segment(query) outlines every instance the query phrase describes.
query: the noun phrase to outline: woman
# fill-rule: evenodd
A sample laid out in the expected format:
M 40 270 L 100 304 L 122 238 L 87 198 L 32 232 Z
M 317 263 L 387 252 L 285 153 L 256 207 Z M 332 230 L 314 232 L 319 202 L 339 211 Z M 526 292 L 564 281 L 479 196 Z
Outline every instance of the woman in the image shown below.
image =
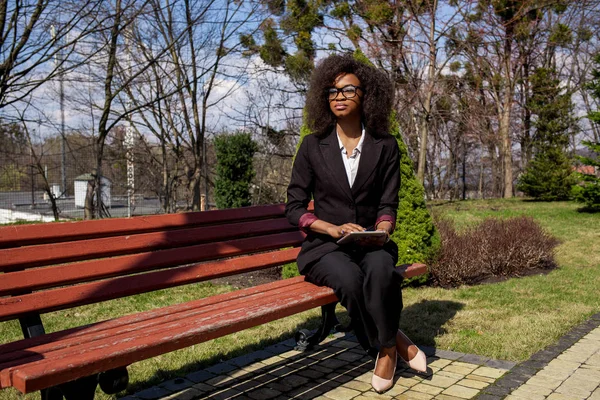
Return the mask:
M 308 124 L 314 134 L 305 137 L 297 153 L 287 194 L 286 216 L 291 223 L 303 229 L 307 234 L 297 261 L 300 272 L 309 282 L 333 288 L 341 303 L 348 311 L 357 337 L 363 346 L 378 349 L 372 384 L 376 391 L 382 392 L 392 387 L 398 353 L 412 368 L 425 372 L 426 368 L 425 356 L 398 328 L 402 304 L 400 285 L 402 277 L 395 267 L 397 260 L 397 246 L 388 238 L 394 229 L 400 184 L 399 151 L 395 138 L 389 134 L 389 119 L 393 96 L 392 85 L 383 73 L 356 60 L 350 55 L 334 55 L 323 60 L 312 74 L 306 106 Z M 387 233 L 376 242 L 341 245 L 335 243 L 343 236 L 363 230 L 380 230 Z M 314 198 L 314 215 L 306 211 L 310 199 Z

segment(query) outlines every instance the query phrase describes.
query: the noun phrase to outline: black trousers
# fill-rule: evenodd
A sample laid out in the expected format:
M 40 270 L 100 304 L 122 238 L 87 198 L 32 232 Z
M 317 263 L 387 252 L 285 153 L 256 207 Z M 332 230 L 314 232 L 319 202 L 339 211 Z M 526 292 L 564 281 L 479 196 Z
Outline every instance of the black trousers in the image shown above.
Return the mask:
M 326 255 L 309 267 L 305 274 L 307 280 L 318 285 L 332 288 L 335 292 L 341 303 L 348 311 L 354 331 L 362 346 L 377 349 L 382 346 L 387 347 L 395 346 L 395 339 L 403 306 L 401 288 L 402 276 L 395 268 L 396 260 L 390 253 L 382 249 L 364 250 L 359 248 L 335 251 Z

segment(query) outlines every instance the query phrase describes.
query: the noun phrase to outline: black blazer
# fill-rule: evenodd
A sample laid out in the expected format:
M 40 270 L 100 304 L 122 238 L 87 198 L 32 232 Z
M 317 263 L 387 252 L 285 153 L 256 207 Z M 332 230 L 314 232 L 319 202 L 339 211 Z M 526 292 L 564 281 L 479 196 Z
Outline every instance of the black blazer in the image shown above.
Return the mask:
M 307 212 L 308 203 L 314 198 L 314 214 L 320 219 L 336 225 L 352 222 L 360 225 L 367 229 L 373 229 L 378 218 L 383 215 L 390 215 L 395 222 L 399 199 L 398 195 L 400 184 L 400 159 L 398 145 L 395 138 L 387 133 L 381 137 L 374 137 L 366 132 L 356 178 L 351 189 L 349 185 L 335 129 L 325 136 L 308 135 L 303 140 L 297 154 L 293 167 L 291 179 L 287 192 L 286 217 L 292 225 L 298 226 L 300 217 Z M 309 231 L 296 262 L 301 273 L 324 255 L 340 248 L 335 239 L 328 235 L 324 235 Z M 384 248 L 390 252 L 397 261 L 397 248 L 391 240 Z

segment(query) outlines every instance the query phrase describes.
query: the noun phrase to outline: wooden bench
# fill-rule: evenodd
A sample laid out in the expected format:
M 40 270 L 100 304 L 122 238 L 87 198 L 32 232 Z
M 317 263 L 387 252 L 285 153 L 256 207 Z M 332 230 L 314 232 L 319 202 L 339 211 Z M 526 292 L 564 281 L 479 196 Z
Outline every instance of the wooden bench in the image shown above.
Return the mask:
M 300 331 L 296 336 L 299 349 L 306 349 L 324 339 L 336 321 L 334 311 L 337 299 L 330 288 L 316 286 L 297 277 L 270 283 L 52 333 L 45 333 L 40 314 L 143 293 L 281 265 L 295 260 L 304 235 L 285 220 L 283 204 L 192 213 L 117 219 L 0 227 L 0 321 L 19 319 L 25 339 L 0 345 L 0 388 L 13 387 L 24 393 L 42 390 L 42 399 L 93 399 L 97 384 L 107 393 L 116 393 L 126 388 L 128 380 L 126 365 L 320 306 L 323 310 L 321 327 L 312 336 Z M 403 266 L 408 277 L 426 272 L 425 265 Z

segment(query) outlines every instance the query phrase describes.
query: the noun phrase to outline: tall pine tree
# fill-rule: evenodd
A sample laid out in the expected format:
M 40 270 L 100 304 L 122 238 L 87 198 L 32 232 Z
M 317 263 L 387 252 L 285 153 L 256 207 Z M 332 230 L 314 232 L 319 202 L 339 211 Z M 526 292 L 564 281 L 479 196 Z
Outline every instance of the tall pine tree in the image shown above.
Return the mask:
M 564 93 L 559 84 L 555 70 L 539 67 L 531 77 L 532 95 L 527 105 L 536 119 L 533 124 L 536 130 L 534 137 L 534 158 L 519 179 L 517 189 L 538 200 L 551 201 L 568 199 L 571 194 L 571 190 L 576 181 L 575 175 L 573 174 L 571 161 L 566 154 L 566 149 L 569 143 L 569 136 L 570 130 L 575 128 L 576 124 L 572 114 L 573 110 L 570 93 Z
M 596 174 L 589 173 L 579 175 L 582 181 L 581 185 L 581 189 L 577 191 L 577 200 L 585 203 L 588 208 L 600 210 L 600 177 L 598 177 L 598 171 L 600 171 L 600 138 L 595 137 L 595 141 L 584 141 L 583 143 L 591 152 L 590 156 L 586 157 L 577 157 L 582 164 L 594 167 Z M 595 58 L 596 67 L 592 72 L 592 80 L 586 85 L 592 97 L 600 101 L 600 54 L 597 54 Z M 587 116 L 591 123 L 600 128 L 600 111 L 597 110 L 589 113 Z

